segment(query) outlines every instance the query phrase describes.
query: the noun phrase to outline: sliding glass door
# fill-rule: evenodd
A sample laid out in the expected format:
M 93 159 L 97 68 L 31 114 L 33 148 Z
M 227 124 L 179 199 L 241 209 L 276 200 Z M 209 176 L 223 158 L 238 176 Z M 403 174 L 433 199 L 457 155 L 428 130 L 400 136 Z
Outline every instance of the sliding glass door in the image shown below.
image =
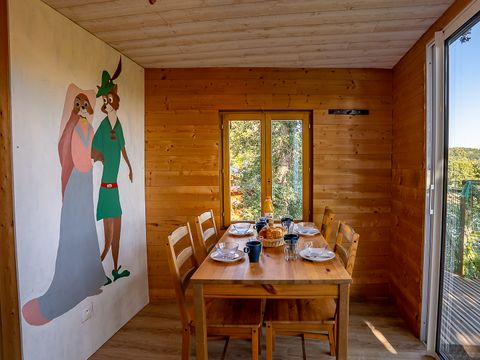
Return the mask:
M 480 16 L 477 15 L 458 31 L 448 38 L 445 43 L 445 137 L 444 142 L 445 146 L 443 212 L 443 238 L 441 250 L 441 268 L 437 344 L 437 352 L 444 360 L 480 359 Z

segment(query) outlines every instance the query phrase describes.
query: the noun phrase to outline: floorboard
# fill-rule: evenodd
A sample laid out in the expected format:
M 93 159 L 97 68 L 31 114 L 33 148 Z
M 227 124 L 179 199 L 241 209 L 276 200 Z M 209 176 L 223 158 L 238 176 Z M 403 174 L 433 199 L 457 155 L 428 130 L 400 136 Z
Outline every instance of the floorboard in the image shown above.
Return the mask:
M 352 302 L 350 311 L 349 360 L 381 360 L 394 359 L 398 360 L 431 359 L 425 355 L 425 346 L 408 331 L 403 321 L 397 314 L 393 305 L 386 302 L 370 302 L 366 303 Z M 158 359 L 180 359 L 181 342 L 179 314 L 176 303 L 171 301 L 164 301 L 153 304 L 149 304 L 117 333 L 92 356 L 92 360 L 122 360 L 139 359 L 143 360 Z M 287 359 L 298 360 L 302 359 L 301 338 L 283 337 L 277 337 L 277 346 L 274 359 Z M 328 353 L 328 345 L 327 341 L 306 340 L 306 347 L 307 359 L 332 360 Z M 250 342 L 239 340 L 232 340 L 228 348 L 226 359 L 245 359 L 250 357 Z M 209 354 L 211 359 L 219 359 L 223 348 L 223 341 L 209 342 Z M 265 342 L 263 341 L 262 357 L 265 357 Z M 192 344 L 192 359 L 195 358 Z
M 479 310 L 480 298 L 480 279 L 469 279 L 446 271 L 444 274 L 443 287 L 442 318 L 441 341 L 440 348 L 443 353 L 448 354 L 457 360 L 461 360 L 480 359 L 480 314 Z

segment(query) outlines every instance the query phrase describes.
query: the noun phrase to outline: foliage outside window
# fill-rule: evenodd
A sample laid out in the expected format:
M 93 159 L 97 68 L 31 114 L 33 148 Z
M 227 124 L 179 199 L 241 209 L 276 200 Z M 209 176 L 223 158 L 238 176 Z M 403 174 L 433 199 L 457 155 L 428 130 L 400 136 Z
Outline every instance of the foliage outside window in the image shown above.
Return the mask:
M 272 196 L 275 220 L 285 216 L 290 216 L 298 220 L 308 219 L 309 213 L 308 200 L 304 200 L 308 196 L 309 176 L 309 166 L 305 166 L 309 160 L 308 153 L 308 129 L 309 113 L 278 112 L 274 113 L 262 112 L 255 113 L 227 113 L 223 115 L 223 148 L 224 224 L 241 221 L 254 221 L 261 216 L 263 202 L 266 196 Z
M 480 149 L 470 148 L 457 148 L 449 148 L 448 168 L 447 211 L 446 215 L 447 227 L 447 240 L 445 245 L 446 257 L 445 270 L 459 274 L 471 279 L 480 279 Z
M 303 189 L 302 190 L 303 180 L 302 125 L 302 120 L 291 120 L 283 121 L 272 121 L 272 171 L 273 175 L 272 184 L 272 195 L 274 209 L 276 209 L 276 217 L 290 216 L 296 219 L 301 219 L 302 215 Z
M 229 141 L 230 161 L 230 175 L 231 183 L 230 187 L 231 201 L 231 221 L 241 221 L 243 220 L 252 221 L 260 217 L 261 208 L 261 121 L 230 121 Z

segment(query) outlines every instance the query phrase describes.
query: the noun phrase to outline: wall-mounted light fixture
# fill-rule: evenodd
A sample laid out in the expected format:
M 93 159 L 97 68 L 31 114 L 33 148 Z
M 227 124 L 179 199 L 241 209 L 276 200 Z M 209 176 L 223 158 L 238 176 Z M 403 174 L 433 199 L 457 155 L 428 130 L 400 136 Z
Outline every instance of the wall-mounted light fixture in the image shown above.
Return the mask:
M 329 115 L 347 115 L 351 116 L 364 115 L 369 115 L 369 110 L 367 109 L 329 109 L 328 112 Z

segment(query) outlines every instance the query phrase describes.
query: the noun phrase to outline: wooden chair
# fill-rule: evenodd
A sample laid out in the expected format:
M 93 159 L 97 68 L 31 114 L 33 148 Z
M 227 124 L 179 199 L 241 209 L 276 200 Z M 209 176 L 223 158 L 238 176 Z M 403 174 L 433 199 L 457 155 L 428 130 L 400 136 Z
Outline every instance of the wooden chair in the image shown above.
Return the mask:
M 327 206 L 325 209 L 320 231 L 322 235 L 329 244 L 330 244 L 331 237 L 333 228 L 333 223 L 336 215 L 333 211 L 332 209 Z
M 208 254 L 218 241 L 218 232 L 215 221 L 214 217 L 213 210 L 209 210 L 196 217 L 195 220 L 197 230 L 198 240 L 198 257 L 202 262 Z M 212 226 L 204 230 L 204 223 L 210 220 Z
M 261 300 L 214 299 L 207 299 L 206 303 L 207 325 L 207 333 L 210 339 L 226 339 L 223 358 L 230 338 L 246 338 L 252 340 L 252 359 L 258 359 L 262 320 Z M 166 252 L 181 316 L 182 328 L 182 360 L 188 360 L 190 353 L 190 341 L 195 329 L 193 308 L 187 307 L 186 291 L 191 277 L 198 267 L 198 262 L 189 223 L 173 231 L 168 237 L 166 244 Z M 186 246 L 176 255 L 175 247 L 180 241 L 186 242 Z
M 282 335 L 301 336 L 303 352 L 305 359 L 305 338 L 322 339 L 328 339 L 330 346 L 330 352 L 333 357 L 336 353 L 336 332 L 337 304 L 336 299 L 332 298 L 308 300 L 300 299 L 277 300 L 267 301 L 267 305 L 265 314 L 266 334 L 267 360 L 272 359 L 275 343 L 275 335 Z M 335 246 L 335 252 L 344 265 L 349 274 L 352 275 L 358 246 L 359 236 L 350 226 L 340 222 L 339 224 Z

